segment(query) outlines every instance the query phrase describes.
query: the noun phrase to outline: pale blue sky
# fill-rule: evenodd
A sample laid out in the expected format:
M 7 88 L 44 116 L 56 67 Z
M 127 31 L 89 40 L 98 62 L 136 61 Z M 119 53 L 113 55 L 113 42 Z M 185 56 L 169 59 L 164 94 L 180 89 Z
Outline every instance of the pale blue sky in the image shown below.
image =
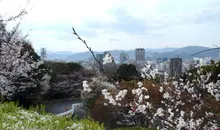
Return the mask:
M 77 52 L 86 51 L 86 47 L 80 42 L 76 38 L 72 33 L 71 27 L 75 27 L 76 31 L 84 38 L 92 49 L 96 51 L 118 49 L 133 49 L 137 47 L 152 48 L 175 47 L 183 47 L 189 45 L 197 45 L 211 47 L 215 44 L 220 46 L 220 0 L 104 0 L 39 0 L 31 0 L 28 10 L 29 10 L 29 14 L 23 19 L 21 27 L 24 33 L 31 29 L 32 30 L 29 34 L 29 38 L 32 42 L 35 49 L 39 49 L 43 47 L 53 51 L 70 51 Z M 16 14 L 16 9 L 18 10 L 24 6 L 26 0 L 13 0 L 3 0 L 0 5 L 0 13 L 8 12 L 6 16 Z M 13 9 L 7 7 L 9 5 L 13 6 Z

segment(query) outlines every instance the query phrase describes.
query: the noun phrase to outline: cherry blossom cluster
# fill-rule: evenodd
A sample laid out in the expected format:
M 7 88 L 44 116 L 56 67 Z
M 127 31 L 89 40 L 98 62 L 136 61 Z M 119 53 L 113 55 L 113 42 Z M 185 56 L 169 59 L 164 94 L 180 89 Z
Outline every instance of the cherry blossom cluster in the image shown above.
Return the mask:
M 106 77 L 94 77 L 92 78 L 91 78 L 89 82 L 85 80 L 82 83 L 83 90 L 81 92 L 81 99 L 83 100 L 87 100 L 94 99 L 94 97 L 99 96 L 99 95 L 103 89 L 115 89 L 115 86 L 112 84 L 108 82 L 106 82 Z
M 103 65 L 110 63 L 111 63 L 115 60 L 113 60 L 114 58 L 108 53 L 107 52 L 104 56 L 103 61 Z
M 145 114 L 148 119 L 149 127 L 156 127 L 159 129 L 215 129 L 219 127 L 220 123 L 220 116 L 214 114 L 214 111 L 210 110 L 205 111 L 205 114 L 199 115 L 199 114 L 205 106 L 205 96 L 208 98 L 214 98 L 218 103 L 220 95 L 220 81 L 215 82 L 208 82 L 211 75 L 211 73 L 206 73 L 208 74 L 202 76 L 200 68 L 197 68 L 197 74 L 189 73 L 186 75 L 192 79 L 183 79 L 181 78 L 177 81 L 173 80 L 169 80 L 167 75 L 165 73 L 164 81 L 158 89 L 162 97 L 160 106 L 150 103 L 150 92 L 144 87 L 142 81 L 137 83 L 138 88 L 130 90 L 134 97 L 133 101 L 127 104 L 123 105 L 123 107 L 130 107 L 129 114 L 132 115 L 139 113 Z M 102 93 L 107 102 L 103 105 L 112 105 L 121 107 L 122 105 L 121 100 L 126 97 L 128 90 L 118 90 L 118 92 L 113 95 L 105 89 L 102 92 Z M 157 74 L 157 70 L 153 70 L 150 65 L 146 65 L 142 70 L 142 77 L 149 79 L 154 79 Z
M 83 81 L 83 91 L 90 92 L 91 92 L 91 88 L 89 86 L 87 81 Z
M 10 40 L 7 41 L 9 42 L 3 42 L 1 43 L 0 52 L 0 95 L 10 99 L 13 95 L 17 93 L 22 92 L 29 88 L 35 88 L 40 85 L 43 86 L 44 89 L 48 89 L 49 87 L 50 78 L 49 74 L 46 73 L 45 70 L 40 68 L 40 66 L 45 63 L 41 60 L 34 61 L 32 56 L 30 55 L 29 51 L 24 51 L 24 44 L 28 44 L 23 39 L 18 36 L 12 36 Z M 40 79 L 36 78 L 32 78 L 38 76 L 39 74 L 42 75 Z

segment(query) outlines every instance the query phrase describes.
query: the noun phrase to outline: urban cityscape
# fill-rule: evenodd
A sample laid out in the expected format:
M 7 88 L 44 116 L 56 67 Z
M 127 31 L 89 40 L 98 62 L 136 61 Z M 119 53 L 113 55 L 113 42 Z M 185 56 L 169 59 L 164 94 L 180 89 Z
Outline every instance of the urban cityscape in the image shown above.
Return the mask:
M 142 69 L 146 64 L 150 64 L 152 67 L 152 69 L 154 69 L 158 70 L 159 77 L 163 78 L 166 72 L 170 77 L 174 77 L 178 79 L 182 73 L 186 72 L 196 67 L 201 66 L 209 65 L 210 64 L 212 60 L 218 63 L 220 54 L 219 52 L 216 58 L 211 57 L 207 57 L 199 58 L 195 56 L 193 57 L 189 60 L 184 60 L 180 57 L 178 56 L 171 58 L 164 57 L 162 58 L 157 58 L 153 60 L 148 60 L 146 57 L 145 49 L 143 48 L 136 48 L 135 51 L 135 58 L 133 59 L 128 56 L 130 55 L 122 51 L 119 55 L 119 57 L 113 57 L 115 60 L 115 58 L 119 59 L 118 61 L 114 61 L 117 65 L 126 64 L 132 64 L 136 66 L 138 71 L 141 71 L 141 67 Z M 108 52 L 103 52 L 105 53 L 96 54 L 96 57 L 98 61 L 102 64 L 103 63 L 103 59 L 107 53 Z M 89 61 L 81 61 L 80 63 L 86 67 L 88 67 L 89 64 L 97 62 L 93 59 Z M 43 48 L 41 50 L 41 55 L 42 59 L 46 60 L 47 55 L 46 50 L 47 49 Z M 110 64 L 107 66 L 111 65 L 113 66 L 116 64 Z M 213 48 L 217 50 L 220 48 Z M 198 53 L 197 51 L 195 54 Z

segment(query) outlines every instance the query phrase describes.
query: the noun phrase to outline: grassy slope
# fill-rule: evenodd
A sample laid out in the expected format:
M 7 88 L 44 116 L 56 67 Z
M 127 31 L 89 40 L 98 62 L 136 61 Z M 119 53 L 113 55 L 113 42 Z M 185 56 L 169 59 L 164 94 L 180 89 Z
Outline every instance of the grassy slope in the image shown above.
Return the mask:
M 9 103 L 0 103 L 0 129 L 9 130 L 29 130 L 57 130 L 78 130 L 78 129 L 82 130 L 86 130 L 90 129 L 91 130 L 95 130 L 99 129 L 100 130 L 104 130 L 104 127 L 93 121 L 88 119 L 77 121 L 79 120 L 73 120 L 69 118 L 63 117 L 58 117 L 55 115 L 48 114 L 43 111 L 42 110 L 37 108 L 33 108 L 29 110 L 26 110 L 22 108 L 17 106 L 15 103 L 11 102 Z
M 1 103 L 0 101 L 0 130 L 105 130 L 104 126 L 99 124 L 95 122 L 90 119 L 76 120 L 74 120 L 70 117 L 58 117 L 55 115 L 49 114 L 44 112 L 43 107 L 29 108 L 31 109 L 27 110 L 17 106 L 17 104 L 13 102 L 9 102 Z M 155 129 L 142 128 L 136 127 L 132 127 L 134 128 L 119 128 L 115 130 L 153 130 Z

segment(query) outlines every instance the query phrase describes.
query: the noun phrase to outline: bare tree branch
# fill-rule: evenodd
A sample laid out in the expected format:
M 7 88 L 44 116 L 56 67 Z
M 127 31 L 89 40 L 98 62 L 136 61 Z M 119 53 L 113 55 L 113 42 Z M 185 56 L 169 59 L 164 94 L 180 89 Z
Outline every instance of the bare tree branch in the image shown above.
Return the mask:
M 117 89 L 119 89 L 117 85 L 113 79 L 106 73 L 103 67 L 103 64 L 102 66 L 100 62 L 99 62 L 91 48 L 91 47 L 88 46 L 85 40 L 82 39 L 77 33 L 74 28 L 72 28 L 73 32 L 73 34 L 77 36 L 77 40 L 78 38 L 81 42 L 85 43 L 84 44 L 91 53 L 93 57 L 100 67 L 101 70 L 107 77 L 114 85 Z
M 0 23 L 3 22 L 7 22 L 15 20 L 22 17 L 23 16 L 27 14 L 27 11 L 26 10 L 30 2 L 30 0 L 27 0 L 27 2 L 24 8 L 24 9 L 21 10 L 20 13 L 14 16 L 10 16 L 9 18 L 4 20 L 5 19 L 0 19 Z M 0 0 L 0 1 L 1 1 L 2 0 Z

